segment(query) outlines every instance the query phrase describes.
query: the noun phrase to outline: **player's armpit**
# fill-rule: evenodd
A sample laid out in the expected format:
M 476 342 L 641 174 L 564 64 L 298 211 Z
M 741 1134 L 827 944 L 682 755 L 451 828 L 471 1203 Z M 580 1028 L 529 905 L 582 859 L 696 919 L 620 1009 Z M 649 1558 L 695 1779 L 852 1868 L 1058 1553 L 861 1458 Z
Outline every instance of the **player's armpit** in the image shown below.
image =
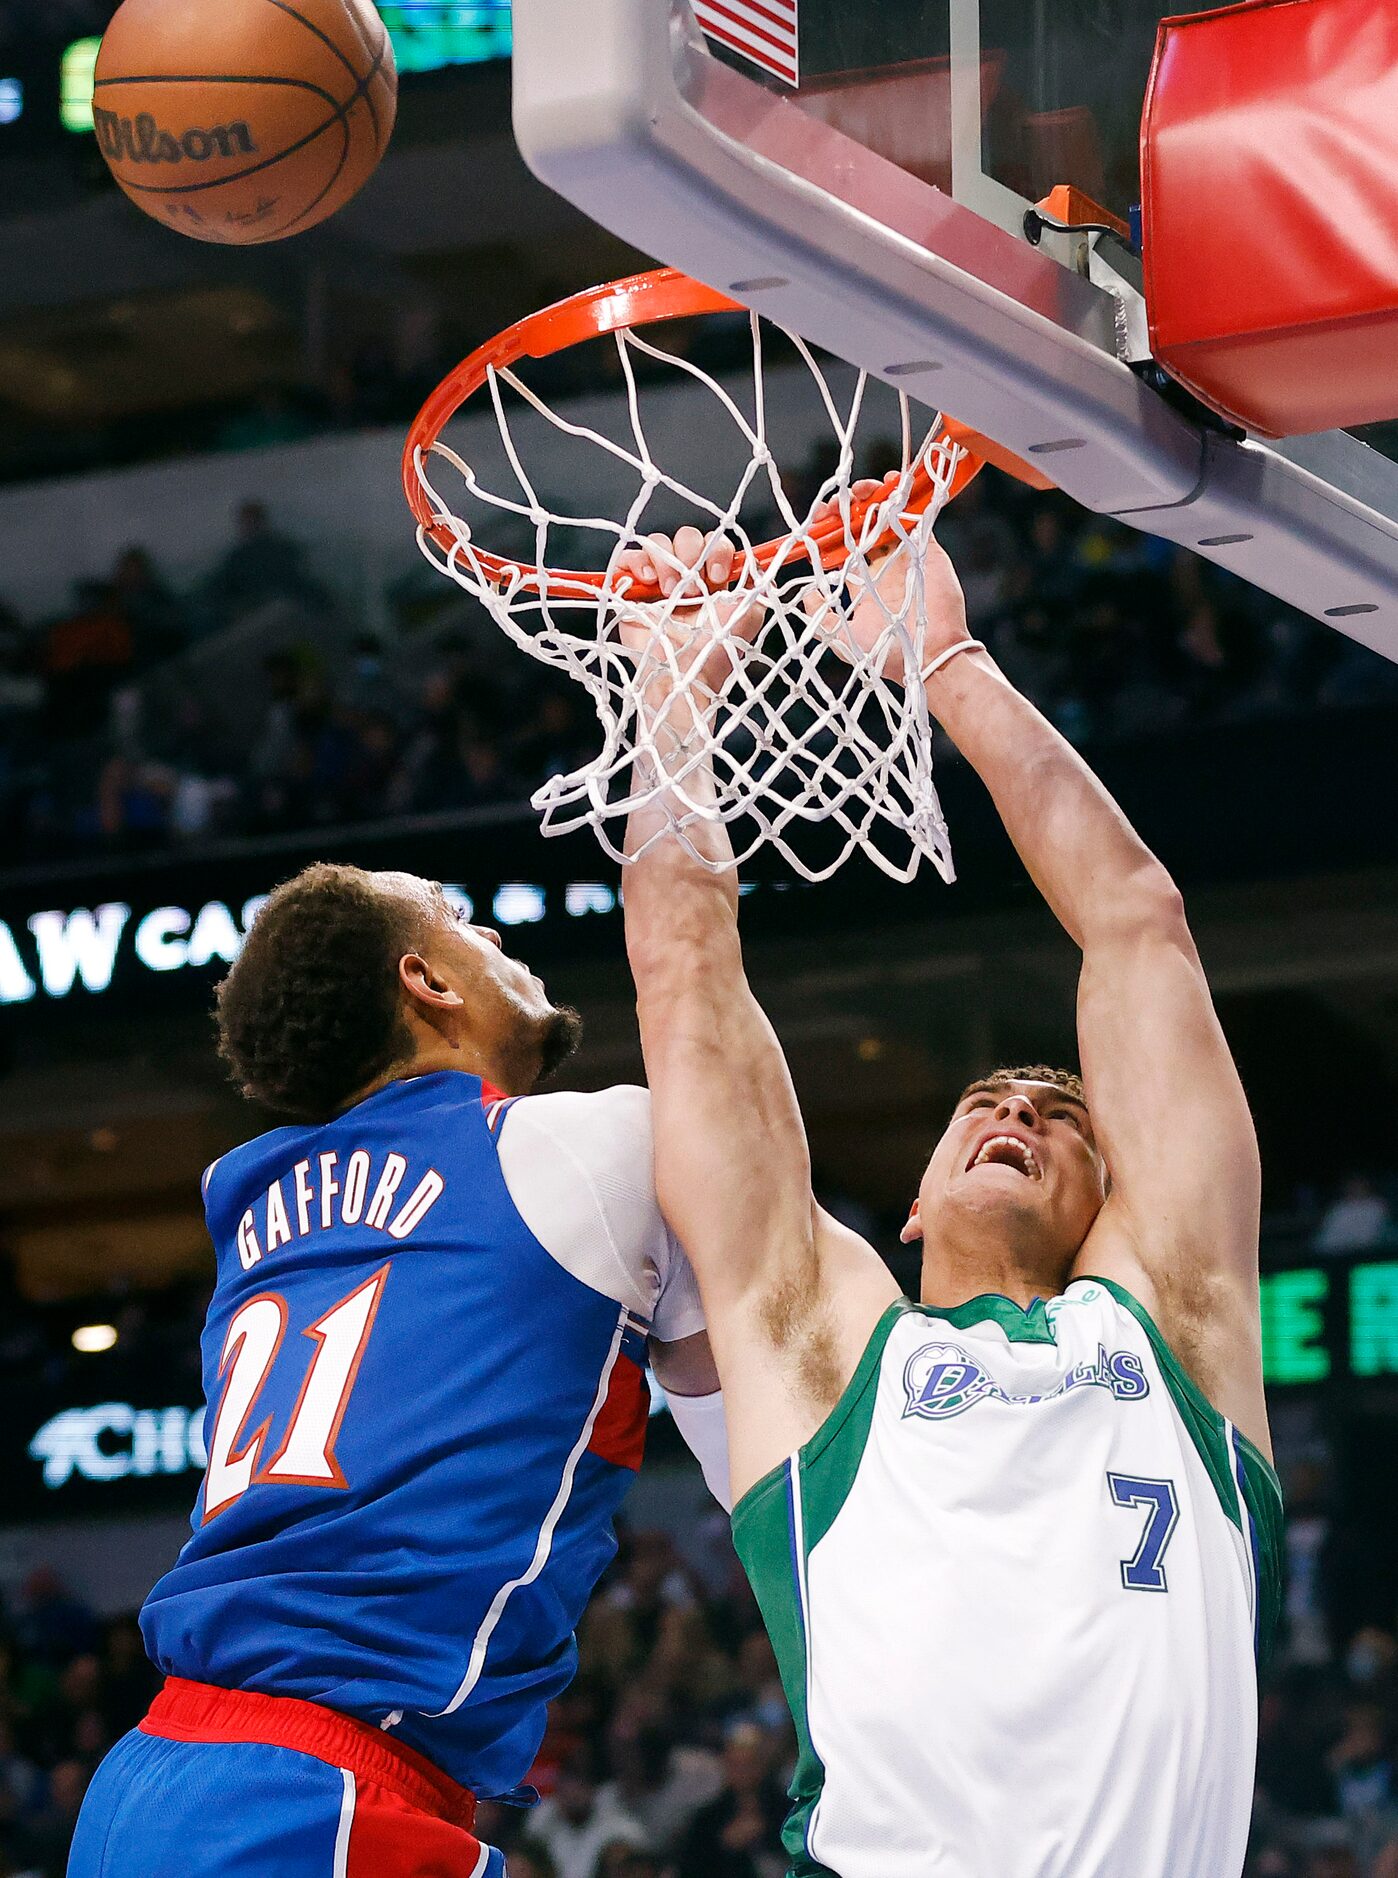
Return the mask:
M 735 1500 L 819 1432 L 848 1389 L 881 1316 L 902 1295 L 886 1265 L 862 1238 L 818 1208 L 813 1209 L 815 1283 L 800 1288 L 787 1272 L 753 1294 L 750 1308 L 733 1312 L 710 1328 L 727 1404 L 732 1484 Z
M 1255 1130 L 1241 1082 L 1217 1017 L 1178 894 L 1161 869 L 1135 898 L 1124 897 L 1118 913 L 1095 920 L 1085 939 L 1078 1003 L 1079 1048 L 1093 1127 L 1112 1180 L 1112 1192 L 1079 1257 L 1078 1269 L 1118 1278 L 1139 1296 L 1211 1401 L 1265 1451 L 1267 1436 L 1257 1311 L 1260 1168 Z

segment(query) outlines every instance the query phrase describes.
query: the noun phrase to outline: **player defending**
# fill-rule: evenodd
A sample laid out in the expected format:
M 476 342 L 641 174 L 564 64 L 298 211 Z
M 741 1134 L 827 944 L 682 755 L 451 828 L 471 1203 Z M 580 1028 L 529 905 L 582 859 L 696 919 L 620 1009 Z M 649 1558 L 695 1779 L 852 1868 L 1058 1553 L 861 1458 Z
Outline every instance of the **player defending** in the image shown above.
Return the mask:
M 654 1113 L 658 1195 L 698 1277 L 727 1406 L 737 1542 L 776 1648 L 801 1747 L 785 1844 L 800 1878 L 1237 1878 L 1248 1834 L 1256 1735 L 1255 1650 L 1269 1635 L 1277 1602 L 1280 1495 L 1269 1461 L 1258 1308 L 1259 1162 L 1251 1119 L 1174 886 L 1079 757 L 968 636 L 958 582 L 936 544 L 927 550 L 929 707 L 986 784 L 1029 873 L 1083 956 L 1077 1009 L 1083 1078 L 1042 1068 L 997 1071 L 967 1088 L 933 1153 L 903 1237 L 924 1242 L 920 1304 L 906 1301 L 874 1250 L 814 1204 L 806 1139 L 782 1051 L 743 974 L 734 874 L 711 872 L 664 839 L 629 870 L 624 911 Z M 732 550 L 689 529 L 636 560 L 670 595 L 724 580 Z M 658 676 L 647 698 L 663 763 L 684 744 L 689 696 Z M 867 595 L 854 616 L 861 644 L 874 644 L 885 616 Z M 632 852 L 662 825 L 654 807 L 633 818 Z M 717 689 L 729 652 L 694 654 Z M 694 824 L 716 861 L 729 853 L 723 831 Z
M 203 1181 L 218 1274 L 203 1341 L 209 1461 L 190 1540 L 141 1613 L 147 1649 L 169 1679 L 147 1718 L 103 1761 L 83 1806 L 69 1878 L 499 1878 L 504 1864 L 473 1833 L 476 1796 L 515 1797 L 543 1736 L 546 1705 L 574 1673 L 573 1626 L 614 1548 L 611 1520 L 641 1460 L 648 1402 L 642 1367 L 647 1334 L 668 1387 L 695 1398 L 714 1388 L 694 1281 L 655 1204 L 645 1090 L 529 1094 L 575 1043 L 579 1023 L 489 931 L 458 916 L 438 885 L 409 876 L 316 865 L 272 894 L 218 996 L 221 1051 L 245 1092 L 294 1120 L 216 1161 Z M 722 1431 L 717 1395 L 695 1404 L 671 1395 L 682 1430 L 702 1450 Z

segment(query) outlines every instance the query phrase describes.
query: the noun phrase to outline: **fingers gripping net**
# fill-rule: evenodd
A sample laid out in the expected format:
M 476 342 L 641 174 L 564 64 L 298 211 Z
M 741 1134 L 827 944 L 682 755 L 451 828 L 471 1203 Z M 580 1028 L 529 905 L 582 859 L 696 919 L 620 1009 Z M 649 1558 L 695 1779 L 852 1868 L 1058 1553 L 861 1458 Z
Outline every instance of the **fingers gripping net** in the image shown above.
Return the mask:
M 841 403 L 821 365 L 799 337 L 786 336 L 808 373 L 835 439 L 836 465 L 797 513 L 769 446 L 762 325 L 753 315 L 751 414 L 703 368 L 624 327 L 612 334 L 625 393 L 629 438 L 620 442 L 555 410 L 508 366 L 486 365 L 484 380 L 515 492 L 487 489 L 470 460 L 437 438 L 409 455 L 421 493 L 419 541 L 429 560 L 478 601 L 521 650 L 579 683 L 591 699 L 601 730 L 601 749 L 577 770 L 551 777 L 531 798 L 547 835 L 591 826 L 612 858 L 623 862 L 672 832 L 696 859 L 719 872 L 772 845 L 807 879 L 826 879 L 858 849 L 895 879 L 910 880 L 925 856 L 948 881 L 954 876 L 948 836 L 933 781 L 930 725 L 921 683 L 926 615 L 924 553 L 965 451 L 936 424 L 915 443 L 907 396 L 898 396 L 899 463 L 871 496 L 852 488 L 868 375 L 859 372 Z M 669 365 L 710 392 L 748 455 L 730 499 L 722 504 L 654 461 L 643 424 L 640 372 L 655 364 Z M 597 447 L 634 487 L 622 518 L 558 510 L 542 499 L 511 427 L 525 409 L 570 439 Z M 680 513 L 695 529 L 733 544 L 732 570 L 723 586 L 650 536 Z M 527 528 L 533 561 L 504 559 L 476 538 L 493 514 L 518 547 Z M 437 489 L 447 470 L 461 479 L 479 520 L 473 526 Z M 654 809 L 643 845 L 624 852 L 627 817 Z M 704 825 L 727 824 L 734 855 L 715 860 Z M 560 548 L 592 563 L 595 572 L 558 572 Z M 763 513 L 778 538 L 755 540 L 752 518 Z M 638 555 L 658 577 L 643 580 Z

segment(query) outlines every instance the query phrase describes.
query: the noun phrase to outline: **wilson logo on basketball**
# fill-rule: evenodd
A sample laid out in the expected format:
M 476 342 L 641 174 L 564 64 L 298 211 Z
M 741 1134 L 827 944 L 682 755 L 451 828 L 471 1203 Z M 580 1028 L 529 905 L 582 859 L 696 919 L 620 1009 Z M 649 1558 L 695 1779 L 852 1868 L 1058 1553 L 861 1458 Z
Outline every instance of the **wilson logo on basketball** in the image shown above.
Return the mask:
M 141 113 L 132 119 L 95 105 L 93 109 L 94 125 L 101 150 L 109 162 L 123 160 L 136 163 L 177 163 L 187 160 L 201 164 L 214 156 L 226 157 L 255 153 L 258 147 L 245 120 L 205 129 L 193 127 L 178 134 L 160 127 L 150 113 Z

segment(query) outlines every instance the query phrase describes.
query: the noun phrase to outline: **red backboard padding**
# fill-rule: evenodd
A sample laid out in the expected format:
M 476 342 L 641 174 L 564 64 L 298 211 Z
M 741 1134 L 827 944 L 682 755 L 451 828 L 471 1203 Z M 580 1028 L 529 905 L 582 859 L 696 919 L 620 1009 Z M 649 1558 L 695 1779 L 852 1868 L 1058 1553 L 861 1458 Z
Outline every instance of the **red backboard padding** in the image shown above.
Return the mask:
M 1153 353 L 1170 373 L 1221 414 L 1262 435 L 1287 436 L 1398 416 L 1398 5 L 1392 0 L 1247 0 L 1222 11 L 1164 20 L 1159 30 L 1142 125 L 1143 228 L 1146 296 Z

